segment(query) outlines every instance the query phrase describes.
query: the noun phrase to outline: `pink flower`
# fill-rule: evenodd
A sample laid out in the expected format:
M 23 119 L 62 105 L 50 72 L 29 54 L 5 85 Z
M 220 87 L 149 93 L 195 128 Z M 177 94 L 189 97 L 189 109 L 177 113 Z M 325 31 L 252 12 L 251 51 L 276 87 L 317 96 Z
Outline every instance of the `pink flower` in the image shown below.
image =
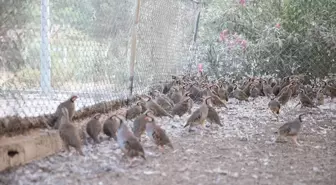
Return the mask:
M 227 38 L 228 34 L 229 31 L 226 29 L 224 30 L 220 33 L 220 39 L 218 40 L 223 41 Z
M 247 46 L 247 41 L 246 40 L 242 40 L 241 42 L 241 46 L 242 46 L 245 51 Z
M 242 40 L 238 37 L 237 36 L 235 44 L 236 43 L 237 44 L 241 44 Z
M 198 64 L 198 71 L 201 72 L 203 71 L 203 66 L 200 62 L 200 64 Z
M 281 27 L 280 23 L 278 23 L 274 26 L 279 29 Z
M 242 4 L 240 5 L 245 6 L 246 2 L 246 0 L 239 0 L 239 4 Z

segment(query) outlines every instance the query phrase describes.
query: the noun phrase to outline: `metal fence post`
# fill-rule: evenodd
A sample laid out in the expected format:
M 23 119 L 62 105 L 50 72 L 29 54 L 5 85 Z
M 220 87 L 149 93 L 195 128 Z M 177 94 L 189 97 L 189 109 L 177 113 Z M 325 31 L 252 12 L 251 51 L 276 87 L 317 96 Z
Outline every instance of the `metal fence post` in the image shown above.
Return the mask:
M 41 0 L 41 40 L 40 61 L 40 84 L 42 92 L 46 94 L 50 92 L 51 90 L 51 60 L 50 55 L 49 34 L 49 0 Z

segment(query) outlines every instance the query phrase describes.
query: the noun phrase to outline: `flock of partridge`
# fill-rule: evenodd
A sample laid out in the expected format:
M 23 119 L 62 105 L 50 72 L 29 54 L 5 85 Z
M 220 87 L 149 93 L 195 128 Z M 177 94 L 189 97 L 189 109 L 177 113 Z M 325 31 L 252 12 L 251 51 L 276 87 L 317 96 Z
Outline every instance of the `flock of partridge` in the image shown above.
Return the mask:
M 236 98 L 239 102 L 253 100 L 260 96 L 264 96 L 269 97 L 268 107 L 274 115 L 278 118 L 281 108 L 286 105 L 291 98 L 297 96 L 302 107 L 318 108 L 318 106 L 324 104 L 324 98 L 330 96 L 332 101 L 336 94 L 336 82 L 331 80 L 322 81 L 318 84 L 307 85 L 300 76 L 289 76 L 282 79 L 268 78 L 257 78 L 255 77 L 237 81 L 233 80 L 228 80 L 223 78 L 210 81 L 206 75 L 187 75 L 180 77 L 173 76 L 172 81 L 154 89 L 147 95 L 137 96 L 137 102 L 125 111 L 114 114 L 105 120 L 102 125 L 99 119 L 102 114 L 95 114 L 86 125 L 86 132 L 96 143 L 100 143 L 99 135 L 101 131 L 109 137 L 114 139 L 132 164 L 134 158 L 139 156 L 145 159 L 145 153 L 141 143 L 141 137 L 143 133 L 147 133 L 147 136 L 162 150 L 165 145 L 174 148 L 167 134 L 155 121 L 157 117 L 162 117 L 167 116 L 172 118 L 176 115 L 180 117 L 186 114 L 189 115 L 184 127 L 189 127 L 188 131 L 192 132 L 196 126 L 204 126 L 205 121 L 222 126 L 216 107 L 223 107 L 227 108 L 226 103 L 230 98 Z M 52 123 L 52 127 L 59 130 L 59 134 L 64 143 L 66 149 L 69 151 L 69 146 L 74 147 L 83 156 L 82 145 L 78 128 L 72 123 L 72 119 L 75 112 L 75 100 L 79 97 L 74 96 L 59 105 L 55 113 L 55 118 Z M 291 137 L 296 145 L 300 145 L 297 141 L 297 136 L 301 128 L 302 116 L 306 114 L 300 114 L 297 119 L 290 121 L 286 123 L 278 129 L 279 138 L 284 136 Z M 133 120 L 133 125 L 131 130 L 126 124 L 126 120 Z M 201 103 L 192 113 L 192 107 L 196 104 Z

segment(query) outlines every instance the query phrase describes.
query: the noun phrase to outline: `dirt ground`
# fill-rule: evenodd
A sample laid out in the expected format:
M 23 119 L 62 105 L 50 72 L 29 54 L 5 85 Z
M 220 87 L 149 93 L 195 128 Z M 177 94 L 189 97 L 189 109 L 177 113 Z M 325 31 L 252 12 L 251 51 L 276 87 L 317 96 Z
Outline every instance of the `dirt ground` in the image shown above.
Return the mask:
M 85 184 L 92 185 L 115 184 L 144 184 L 148 185 L 191 184 L 199 185 L 204 184 L 233 184 L 238 185 L 242 184 L 289 185 L 336 185 L 336 105 L 328 99 L 326 104 L 319 109 L 294 108 L 297 102 L 295 98 L 281 111 L 278 123 L 268 109 L 267 105 L 269 100 L 265 98 L 259 98 L 252 102 L 245 102 L 239 103 L 233 99 L 229 99 L 228 109 L 223 108 L 218 110 L 224 126 L 211 125 L 208 130 L 198 130 L 190 134 L 183 126 L 189 115 L 180 118 L 168 119 L 170 118 L 157 119 L 158 124 L 164 128 L 170 137 L 174 146 L 174 150 L 167 148 L 162 154 L 145 135 L 142 142 L 145 149 L 147 161 L 140 160 L 136 161 L 134 167 L 128 167 L 127 161 L 121 159 L 121 151 L 113 140 L 105 140 L 98 145 L 87 144 L 84 148 L 85 157 L 79 156 L 72 150 L 71 154 L 65 153 L 57 154 L 8 171 L 0 174 L 0 184 L 39 184 L 43 185 L 52 184 Z M 296 146 L 290 140 L 286 143 L 274 143 L 276 136 L 274 132 L 284 123 L 295 118 L 302 112 L 312 111 L 312 116 L 306 116 L 298 140 L 302 146 Z

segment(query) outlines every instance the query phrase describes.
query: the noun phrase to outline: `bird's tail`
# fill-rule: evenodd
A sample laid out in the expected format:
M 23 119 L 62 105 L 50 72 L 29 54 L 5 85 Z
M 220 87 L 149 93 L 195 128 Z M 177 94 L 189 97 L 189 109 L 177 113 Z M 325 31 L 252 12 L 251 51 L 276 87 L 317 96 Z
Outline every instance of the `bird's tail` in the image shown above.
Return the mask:
M 145 161 L 146 159 L 146 158 L 143 152 L 141 155 L 141 156 Z
M 58 117 L 56 115 L 52 115 L 48 120 L 47 124 L 49 125 L 47 126 L 54 127 L 54 124 L 55 126 L 57 119 L 58 121 Z
M 184 127 L 185 128 L 189 125 L 188 121 Z

